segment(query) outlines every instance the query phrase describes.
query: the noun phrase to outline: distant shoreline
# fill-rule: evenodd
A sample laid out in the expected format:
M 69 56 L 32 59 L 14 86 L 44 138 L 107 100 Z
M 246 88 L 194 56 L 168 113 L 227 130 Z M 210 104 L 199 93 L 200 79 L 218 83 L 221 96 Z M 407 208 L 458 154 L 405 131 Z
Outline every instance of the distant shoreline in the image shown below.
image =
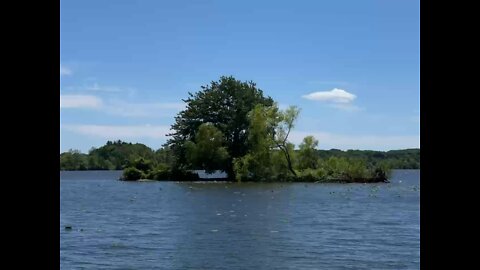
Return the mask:
M 333 184 L 375 184 L 390 183 L 390 179 L 387 179 L 387 181 L 351 181 L 351 182 L 332 179 L 333 180 L 319 181 L 314 182 L 308 181 L 281 181 L 263 182 L 249 181 L 239 182 L 244 184 L 259 183 L 273 184 L 278 183 L 300 183 Z M 236 181 L 225 180 L 219 179 L 207 179 L 187 181 L 169 180 L 141 179 L 133 181 L 126 180 L 122 180 L 117 178 L 111 180 L 126 182 L 139 182 L 146 183 L 159 182 L 182 183 L 208 184 L 227 184 L 240 183 Z M 121 175 L 122 170 L 62 170 L 59 172 L 79 172 L 77 173 L 86 172 L 117 172 Z M 420 169 L 392 169 L 395 171 L 420 171 Z

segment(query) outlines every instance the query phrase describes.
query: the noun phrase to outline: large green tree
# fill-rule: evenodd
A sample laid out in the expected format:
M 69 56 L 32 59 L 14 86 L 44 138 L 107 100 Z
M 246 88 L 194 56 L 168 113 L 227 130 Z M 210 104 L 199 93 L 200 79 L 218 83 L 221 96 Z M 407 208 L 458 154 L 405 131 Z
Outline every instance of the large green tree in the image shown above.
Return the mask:
M 318 140 L 317 140 L 312 136 L 308 136 L 304 138 L 302 142 L 299 146 L 298 155 L 297 153 L 298 161 L 298 167 L 300 170 L 309 169 L 307 168 L 317 169 L 318 165 L 318 155 L 316 151 L 316 149 L 318 145 Z
M 175 167 L 188 168 L 188 162 L 186 158 L 186 142 L 194 139 L 200 125 L 209 122 L 219 129 L 224 136 L 225 142 L 225 146 L 229 154 L 229 159 L 224 168 L 217 168 L 227 172 L 230 178 L 234 178 L 232 161 L 234 158 L 244 156 L 247 151 L 248 128 L 249 124 L 247 115 L 258 103 L 267 106 L 273 105 L 273 100 L 269 97 L 265 97 L 262 90 L 258 89 L 254 82 L 243 82 L 231 77 L 222 76 L 219 81 L 212 81 L 211 85 L 201 86 L 202 90 L 195 93 L 189 93 L 189 97 L 183 101 L 187 104 L 186 109 L 180 112 L 175 118 L 175 122 L 172 126 L 173 133 L 168 135 L 171 137 L 165 144 L 169 146 L 176 158 Z

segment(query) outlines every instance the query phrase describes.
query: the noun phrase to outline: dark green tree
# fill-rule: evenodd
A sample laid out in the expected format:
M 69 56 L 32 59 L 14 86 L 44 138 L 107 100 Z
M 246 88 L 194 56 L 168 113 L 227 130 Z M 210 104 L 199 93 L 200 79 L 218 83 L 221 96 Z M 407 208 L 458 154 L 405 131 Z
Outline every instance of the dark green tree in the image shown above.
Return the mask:
M 189 97 L 183 101 L 187 104 L 186 109 L 180 112 L 175 118 L 175 122 L 172 126 L 173 133 L 168 135 L 171 137 L 166 143 L 171 149 L 175 157 L 175 167 L 188 167 L 188 163 L 186 157 L 186 142 L 194 139 L 200 125 L 209 122 L 219 129 L 224 136 L 225 141 L 225 145 L 229 154 L 228 162 L 226 162 L 225 168 L 217 168 L 227 172 L 231 180 L 234 177 L 232 161 L 234 158 L 244 156 L 247 151 L 248 128 L 249 124 L 247 114 L 258 104 L 269 106 L 273 104 L 273 100 L 269 97 L 265 97 L 262 90 L 258 89 L 254 82 L 242 82 L 231 76 L 230 77 L 222 76 L 219 81 L 212 81 L 211 85 L 201 86 L 202 90 L 195 93 L 189 93 Z

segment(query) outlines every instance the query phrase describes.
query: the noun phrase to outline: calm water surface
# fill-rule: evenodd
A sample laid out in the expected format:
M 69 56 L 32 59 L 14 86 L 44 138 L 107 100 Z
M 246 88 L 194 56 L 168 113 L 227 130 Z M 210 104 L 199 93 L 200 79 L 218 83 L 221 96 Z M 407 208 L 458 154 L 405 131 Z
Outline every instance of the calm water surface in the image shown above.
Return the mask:
M 397 170 L 394 174 L 390 184 L 237 184 L 213 183 L 138 182 L 117 181 L 121 171 L 60 172 L 60 269 L 396 269 L 419 269 L 420 252 L 419 207 L 419 170 Z M 72 226 L 72 230 L 65 230 L 65 226 Z

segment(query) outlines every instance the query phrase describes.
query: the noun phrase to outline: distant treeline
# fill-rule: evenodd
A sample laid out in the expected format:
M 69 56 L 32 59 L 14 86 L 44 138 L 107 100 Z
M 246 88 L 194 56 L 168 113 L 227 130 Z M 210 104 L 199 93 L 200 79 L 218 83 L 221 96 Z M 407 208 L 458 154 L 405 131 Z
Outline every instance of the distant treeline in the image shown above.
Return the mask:
M 71 150 L 60 154 L 60 170 L 122 170 L 136 160 L 141 158 L 152 161 L 156 164 L 172 164 L 173 160 L 173 157 L 168 149 L 164 148 L 155 151 L 143 144 L 137 143 L 134 144 L 125 142 L 119 140 L 114 142 L 109 141 L 103 146 L 99 148 L 93 148 L 86 154 L 76 150 Z
M 170 167 L 174 162 L 174 156 L 169 148 L 164 147 L 157 150 L 156 151 L 143 144 L 137 143 L 133 144 L 118 140 L 113 142 L 109 141 L 103 146 L 99 148 L 92 148 L 87 155 L 77 150 L 70 150 L 60 154 L 60 170 L 121 170 L 127 167 L 140 158 L 151 161 L 153 166 L 160 164 L 164 164 Z M 420 149 L 390 150 L 392 151 L 350 150 L 344 151 L 335 149 L 329 150 L 316 150 L 316 154 L 320 160 L 325 160 L 331 157 L 339 157 L 359 159 L 365 160 L 367 164 L 377 165 L 379 162 L 386 163 L 393 169 L 420 169 Z
M 360 158 L 366 160 L 370 164 L 376 164 L 381 161 L 385 161 L 391 169 L 420 169 L 420 149 L 413 149 L 395 150 L 385 151 L 359 150 L 350 150 L 344 151 L 337 149 L 333 149 L 329 150 L 317 150 L 317 153 L 320 159 L 326 159 L 330 157 Z

